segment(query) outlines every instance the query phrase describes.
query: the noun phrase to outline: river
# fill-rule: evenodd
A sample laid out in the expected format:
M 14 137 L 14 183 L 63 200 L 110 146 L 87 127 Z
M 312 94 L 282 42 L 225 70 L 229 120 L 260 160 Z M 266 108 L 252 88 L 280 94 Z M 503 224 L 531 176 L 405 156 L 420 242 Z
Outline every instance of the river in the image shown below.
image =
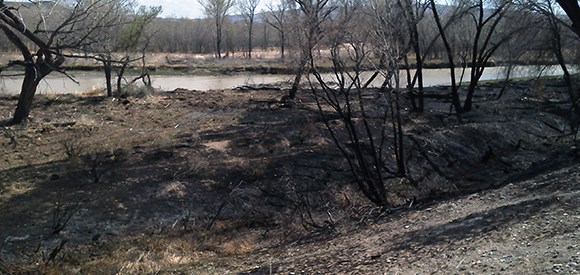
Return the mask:
M 244 85 L 273 84 L 293 80 L 293 75 L 275 75 L 238 74 L 234 75 L 201 76 L 197 75 L 152 75 L 153 87 L 162 91 L 171 91 L 179 88 L 204 91 L 216 89 L 230 89 Z M 71 72 L 71 74 L 78 83 L 61 74 L 54 73 L 46 77 L 39 85 L 37 94 L 52 94 L 81 93 L 105 87 L 104 74 L 97 72 Z M 450 84 L 450 74 L 448 69 L 424 69 L 424 86 L 431 86 L 446 85 Z M 2 76 L 0 80 L 0 94 L 18 94 L 22 83 L 22 77 L 12 76 L 14 77 Z M 505 67 L 488 67 L 480 80 L 489 80 L 504 79 Z M 520 66 L 512 73 L 512 77 L 533 77 L 539 74 L 538 66 Z M 543 75 L 561 75 L 563 71 L 557 66 L 550 66 L 543 71 Z M 464 81 L 469 79 L 469 69 L 465 74 Z M 381 80 L 375 80 L 374 85 L 380 85 Z M 401 79 L 405 80 L 404 71 L 401 71 Z M 331 75 L 327 73 L 326 78 L 332 79 Z

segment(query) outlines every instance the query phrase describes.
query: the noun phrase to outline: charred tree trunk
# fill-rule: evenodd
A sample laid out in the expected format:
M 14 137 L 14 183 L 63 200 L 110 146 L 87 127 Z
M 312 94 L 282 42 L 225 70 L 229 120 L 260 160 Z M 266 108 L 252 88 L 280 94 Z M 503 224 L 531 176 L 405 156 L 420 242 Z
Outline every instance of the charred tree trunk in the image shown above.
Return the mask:
M 251 18 L 249 22 L 248 40 L 248 59 L 252 60 L 252 52 L 253 46 L 252 42 L 253 26 L 253 18 Z
M 111 83 L 112 78 L 111 73 L 112 75 L 112 63 L 110 57 L 105 60 L 102 61 L 104 68 L 105 75 L 106 81 L 107 97 L 111 97 L 113 96 L 112 87 L 112 81 Z
M 558 4 L 560 5 L 572 22 L 572 28 L 578 36 L 580 39 L 580 6 L 578 2 L 579 1 L 571 0 L 557 0 Z
M 303 74 L 307 63 L 307 58 L 303 56 L 302 56 L 299 62 L 298 66 L 296 70 L 296 74 L 294 79 L 293 84 L 289 93 L 288 96 L 289 99 L 295 99 L 297 92 L 299 88 L 302 77 Z
M 38 75 L 35 66 L 31 65 L 26 67 L 25 71 L 25 75 L 22 86 L 21 91 L 15 112 L 12 119 L 12 124 L 18 124 L 24 122 L 29 116 L 34 96 L 36 92 L 37 86 L 44 76 Z
M 416 66 L 416 71 L 414 77 L 411 77 L 407 57 L 405 57 L 405 62 L 407 62 L 407 69 L 408 79 L 407 79 L 413 104 L 413 109 L 418 112 L 423 112 L 424 108 L 424 98 L 423 75 L 423 61 L 421 48 L 420 44 L 418 27 L 417 27 L 419 15 L 412 9 L 412 2 L 407 0 L 405 1 L 397 1 L 398 4 L 404 12 L 407 22 L 410 38 L 410 42 L 412 46 L 416 60 L 415 62 Z M 414 91 L 415 84 L 417 84 L 416 94 Z
M 445 48 L 449 64 L 449 68 L 451 76 L 451 88 L 452 104 L 455 110 L 458 115 L 463 112 L 459 96 L 459 88 L 457 84 L 455 70 L 454 54 L 446 35 L 445 30 L 442 23 L 437 10 L 436 5 L 434 0 L 430 1 L 435 21 Z
M 281 32 L 280 37 L 280 45 L 281 55 L 281 59 L 284 60 L 285 58 L 285 36 L 283 32 Z
M 222 33 L 222 23 L 221 25 L 218 18 L 216 18 L 216 57 L 217 59 L 221 59 L 221 51 Z
M 124 78 L 124 74 L 126 69 L 128 65 L 128 62 L 124 61 L 120 67 L 117 72 L 117 93 L 120 97 L 122 94 L 122 81 Z

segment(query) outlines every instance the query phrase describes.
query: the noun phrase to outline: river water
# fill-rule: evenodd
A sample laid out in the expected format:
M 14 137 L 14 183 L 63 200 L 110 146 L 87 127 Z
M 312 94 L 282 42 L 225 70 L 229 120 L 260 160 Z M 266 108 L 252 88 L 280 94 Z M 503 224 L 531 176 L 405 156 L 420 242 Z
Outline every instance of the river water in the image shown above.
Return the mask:
M 244 85 L 273 84 L 292 81 L 293 75 L 267 75 L 245 74 L 205 76 L 193 75 L 152 75 L 153 87 L 162 91 L 171 91 L 179 88 L 204 91 L 216 89 L 230 89 Z M 78 83 L 63 75 L 54 73 L 46 77 L 40 84 L 37 91 L 38 94 L 56 94 L 79 93 L 105 88 L 104 74 L 96 72 L 72 72 L 71 74 Z M 424 86 L 450 85 L 450 74 L 448 69 L 424 69 Z M 5 76 L 0 78 L 0 94 L 18 94 L 22 83 L 22 76 L 9 77 Z M 505 67 L 490 67 L 485 69 L 481 80 L 493 80 L 505 78 Z M 541 71 L 535 66 L 521 66 L 512 73 L 512 77 L 533 77 L 538 75 Z M 558 66 L 549 66 L 542 71 L 542 75 L 561 75 L 562 73 Z M 377 78 L 372 84 L 376 86 L 381 84 L 382 80 Z M 469 78 L 469 69 L 465 72 L 464 82 Z M 404 72 L 401 70 L 401 81 L 405 80 Z M 332 80 L 332 76 L 328 73 L 325 78 Z

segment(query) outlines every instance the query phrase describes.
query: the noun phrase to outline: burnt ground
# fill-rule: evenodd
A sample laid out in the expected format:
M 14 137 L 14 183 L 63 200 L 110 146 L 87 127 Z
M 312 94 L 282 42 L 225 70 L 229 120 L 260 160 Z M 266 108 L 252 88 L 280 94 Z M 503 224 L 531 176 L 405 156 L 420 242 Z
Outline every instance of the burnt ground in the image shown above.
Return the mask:
M 327 133 L 310 95 L 305 90 L 292 109 L 277 101 L 284 93 L 277 90 L 184 91 L 160 92 L 141 98 L 116 99 L 66 95 L 37 97 L 30 123 L 2 128 L 0 155 L 0 273 L 89 274 L 269 274 L 486 273 L 580 273 L 579 210 L 580 151 L 567 133 L 569 108 L 563 88 L 549 82 L 542 94 L 532 93 L 527 82 L 518 82 L 499 100 L 494 99 L 499 89 L 492 84 L 480 86 L 475 110 L 460 119 L 449 113 L 449 103 L 441 99 L 428 99 L 425 114 L 404 113 L 406 134 L 417 142 L 408 144 L 414 165 L 424 167 L 419 185 L 410 187 L 402 181 L 392 183 L 394 208 L 384 209 L 373 206 L 359 193 L 346 164 Z M 13 97 L 0 98 L 0 113 L 7 121 L 17 101 Z M 429 162 L 419 159 L 418 155 L 428 156 Z

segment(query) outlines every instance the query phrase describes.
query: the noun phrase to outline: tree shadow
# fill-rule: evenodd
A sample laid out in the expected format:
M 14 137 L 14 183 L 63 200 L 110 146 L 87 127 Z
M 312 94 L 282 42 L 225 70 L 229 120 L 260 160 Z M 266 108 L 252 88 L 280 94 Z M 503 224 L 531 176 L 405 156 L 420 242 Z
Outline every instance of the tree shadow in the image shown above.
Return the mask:
M 524 200 L 514 204 L 506 205 L 487 211 L 474 213 L 447 223 L 405 233 L 396 241 L 394 246 L 387 251 L 393 252 L 405 250 L 411 250 L 418 251 L 426 247 L 440 245 L 486 235 L 529 219 L 537 215 L 547 208 L 559 203 L 556 196 L 546 196 L 546 197 Z
M 117 164 L 99 183 L 93 182 L 87 176 L 91 167 L 72 166 L 69 160 L 53 161 L 35 165 L 26 165 L 0 171 L 0 178 L 12 179 L 5 183 L 27 182 L 29 187 L 0 200 L 0 240 L 24 237 L 30 235 L 29 239 L 7 244 L 1 253 L 17 253 L 33 250 L 41 240 L 61 237 L 71 239 L 70 246 L 81 245 L 92 239 L 110 238 L 122 239 L 134 234 L 162 232 L 168 228 L 179 227 L 178 221 L 196 222 L 203 225 L 210 218 L 217 215 L 232 227 L 236 226 L 236 219 L 245 226 L 268 225 L 269 217 L 288 213 L 287 209 L 294 207 L 294 201 L 285 201 L 275 195 L 285 195 L 287 185 L 278 189 L 282 177 L 296 177 L 296 182 L 305 183 L 299 192 L 316 192 L 323 189 L 323 185 L 318 186 L 320 179 L 329 180 L 324 168 L 316 164 L 322 159 L 331 162 L 335 161 L 335 157 L 318 155 L 317 144 L 300 137 L 301 133 L 295 131 L 296 126 L 310 120 L 311 112 L 272 108 L 267 103 L 249 102 L 244 108 L 243 123 L 201 133 L 199 139 L 177 136 L 175 141 L 161 147 L 151 146 L 141 146 L 128 149 L 129 161 Z M 50 229 L 57 202 L 67 207 L 72 207 L 79 202 L 68 227 L 63 230 L 60 236 L 51 235 Z M 230 141 L 226 152 L 217 151 L 207 146 L 208 142 Z M 208 163 L 192 170 L 190 161 L 192 157 L 196 160 L 204 160 Z M 215 213 L 224 200 L 228 203 L 223 213 Z M 244 182 L 236 193 L 232 187 L 240 181 Z M 86 100 L 87 104 L 92 104 L 101 98 Z M 302 169 L 312 169 L 304 173 L 295 171 Z M 106 151 L 96 153 L 105 155 L 111 152 Z M 66 99 L 55 104 L 66 104 Z

